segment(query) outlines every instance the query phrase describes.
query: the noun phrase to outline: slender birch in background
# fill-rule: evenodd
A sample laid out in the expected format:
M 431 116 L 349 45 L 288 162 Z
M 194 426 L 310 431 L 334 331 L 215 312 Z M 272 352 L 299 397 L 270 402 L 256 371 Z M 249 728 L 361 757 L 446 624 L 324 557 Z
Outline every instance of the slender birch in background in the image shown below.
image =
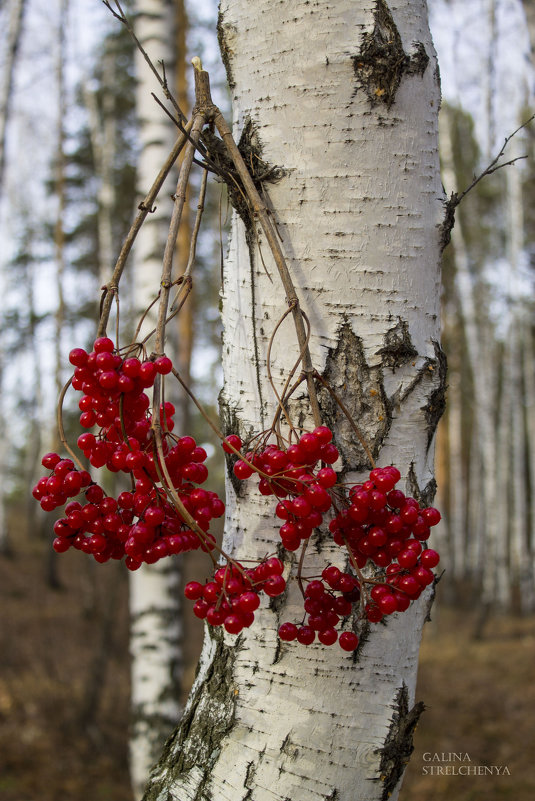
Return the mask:
M 180 574 L 176 563 L 167 559 L 152 565 L 144 565 L 130 576 L 130 626 L 132 727 L 129 746 L 131 780 L 135 797 L 140 798 L 146 783 L 148 772 L 179 714 L 179 682 L 182 671 L 182 629 L 180 585 Z M 138 196 L 143 198 L 167 157 L 176 139 L 176 129 L 150 95 L 159 88 L 142 55 L 136 50 L 137 98 L 140 150 L 137 172 Z M 134 257 L 135 261 L 134 301 L 137 309 L 144 309 L 153 301 L 159 286 L 163 253 L 172 209 L 173 178 L 167 180 L 158 197 L 155 210 L 149 214 L 136 240 Z M 141 44 L 148 46 L 155 61 L 162 60 L 170 79 L 174 64 L 174 0 L 136 0 L 134 6 L 136 34 Z
M 9 115 L 15 64 L 21 36 L 26 0 L 11 0 L 8 12 L 9 16 L 7 30 L 7 41 L 5 58 L 2 68 L 0 83 L 0 195 L 2 191 L 6 162 L 6 133 Z
M 435 427 L 442 410 L 445 378 L 445 362 L 439 346 L 439 264 L 443 199 L 438 166 L 437 123 L 439 84 L 425 1 L 408 0 L 395 5 L 358 0 L 297 6 L 291 2 L 229 0 L 220 6 L 219 35 L 232 93 L 236 138 L 246 129 L 251 157 L 281 168 L 281 179 L 263 186 L 297 292 L 311 324 L 310 348 L 313 365 L 344 398 L 381 465 L 395 462 L 405 476 L 407 490 L 430 501 L 434 488 L 432 469 Z M 144 799 L 298 799 L 304 801 L 396 798 L 420 708 L 414 704 L 417 657 L 422 625 L 430 606 L 431 590 L 406 613 L 373 630 L 353 659 L 336 649 L 281 644 L 276 635 L 278 623 L 298 615 L 294 585 L 285 600 L 261 607 L 256 623 L 236 640 L 218 631 L 207 632 L 199 671 L 181 724 L 167 744 Z M 223 423 L 244 437 L 264 429 L 273 416 L 277 403 L 267 380 L 266 354 L 271 335 L 287 304 L 265 237 L 255 221 L 245 224 L 235 215 L 223 286 L 225 384 L 221 401 Z M 227 484 L 226 550 L 238 559 L 261 559 L 277 542 L 272 500 L 261 497 L 252 486 Z M 367 457 L 327 395 L 319 393 L 322 419 L 332 426 L 343 455 L 345 475 L 355 481 L 367 467 Z M 300 352 L 289 317 L 272 345 L 273 379 L 280 388 Z M 311 576 L 326 558 L 341 559 L 318 533 L 306 561 Z M 313 427 L 307 395 L 289 402 L 290 415 Z

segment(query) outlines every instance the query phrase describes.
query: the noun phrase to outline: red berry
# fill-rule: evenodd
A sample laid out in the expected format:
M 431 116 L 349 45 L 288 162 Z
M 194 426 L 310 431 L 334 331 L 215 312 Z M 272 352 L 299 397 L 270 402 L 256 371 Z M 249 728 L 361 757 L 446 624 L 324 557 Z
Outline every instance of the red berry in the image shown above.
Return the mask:
M 243 444 L 239 436 L 235 434 L 230 434 L 232 435 L 227 436 L 222 443 L 222 447 L 225 452 L 229 454 L 233 454 L 234 452 L 230 446 L 231 446 L 236 450 L 240 450 Z
M 271 597 L 275 597 L 281 594 L 284 590 L 286 586 L 286 583 L 284 579 L 281 575 L 273 575 L 269 578 L 268 578 L 263 586 L 263 589 L 266 594 Z
M 69 360 L 72 365 L 76 367 L 83 367 L 87 362 L 88 354 L 84 349 L 80 348 L 76 348 L 71 350 L 69 354 Z
M 437 525 L 441 518 L 440 512 L 435 508 L 430 507 L 424 508 L 421 512 L 421 516 L 422 516 L 427 525 L 431 527 Z
M 169 374 L 172 370 L 173 367 L 171 359 L 166 356 L 160 356 L 155 360 L 154 365 L 156 370 L 159 374 L 164 375 Z
M 241 610 L 248 612 L 253 612 L 259 607 L 260 603 L 260 599 L 257 593 L 249 591 L 242 594 L 239 599 L 239 605 Z
M 298 642 L 305 645 L 309 645 L 314 641 L 315 637 L 315 631 L 311 627 L 307 626 L 301 626 L 298 630 L 296 635 Z M 280 634 L 280 628 L 279 631 Z
M 325 591 L 324 586 L 322 582 L 317 580 L 313 580 L 307 585 L 305 592 L 306 597 L 314 600 L 318 600 L 323 597 Z
M 203 598 L 199 598 L 195 603 L 193 609 L 195 616 L 201 619 L 205 619 L 207 614 L 209 607 L 210 609 L 210 604 Z
M 237 478 L 244 480 L 250 477 L 254 471 L 254 470 L 249 463 L 242 460 L 238 460 L 233 467 L 233 471 Z
M 114 344 L 112 340 L 106 337 L 100 337 L 95 340 L 93 345 L 94 351 L 96 354 L 104 352 L 112 352 L 114 348 Z
M 322 576 L 323 580 L 327 582 L 331 588 L 335 589 L 337 588 L 337 584 L 341 576 L 341 571 L 335 565 L 330 565 L 322 570 Z
M 236 634 L 240 632 L 243 628 L 243 623 L 240 617 L 234 614 L 229 614 L 231 615 L 227 615 L 224 621 L 224 626 L 228 633 L 232 634 Z
M 312 434 L 319 440 L 321 444 L 326 444 L 331 442 L 333 435 L 331 429 L 326 426 L 321 425 L 315 428 Z
M 42 466 L 48 469 L 54 469 L 57 464 L 62 461 L 60 456 L 55 453 L 48 453 L 43 456 L 41 462 Z
M 322 468 L 317 472 L 316 478 L 319 484 L 326 489 L 333 487 L 337 481 L 337 476 L 335 471 L 331 468 Z
M 359 638 L 354 632 L 350 632 L 346 631 L 341 633 L 339 639 L 339 643 L 342 649 L 346 651 L 354 651 L 358 646 L 359 642 Z
M 294 640 L 297 636 L 298 631 L 297 626 L 290 622 L 282 623 L 279 628 L 278 633 L 279 638 L 284 641 L 290 641 Z
M 339 452 L 337 448 L 331 443 L 322 446 L 320 453 L 321 459 L 328 464 L 333 464 L 338 460 L 339 456 Z
M 397 603 L 395 597 L 389 593 L 385 593 L 377 602 L 382 614 L 389 615 L 396 611 L 397 611 Z
M 439 554 L 435 550 L 431 549 L 426 549 L 421 553 L 420 561 L 422 566 L 430 569 L 435 567 L 439 563 L 440 559 Z
M 336 641 L 338 637 L 337 631 L 333 627 L 329 627 L 319 631 L 318 638 L 321 643 L 327 646 L 333 645 Z

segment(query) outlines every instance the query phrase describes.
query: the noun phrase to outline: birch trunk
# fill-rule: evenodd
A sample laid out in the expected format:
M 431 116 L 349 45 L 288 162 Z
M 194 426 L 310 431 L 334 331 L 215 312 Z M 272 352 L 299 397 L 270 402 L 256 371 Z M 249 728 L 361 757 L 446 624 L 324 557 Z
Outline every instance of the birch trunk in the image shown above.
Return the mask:
M 528 519 L 526 440 L 526 431 L 524 417 L 524 392 L 522 346 L 522 318 L 521 279 L 520 275 L 522 252 L 524 241 L 524 221 L 521 172 L 519 167 L 508 170 L 506 177 L 507 183 L 508 235 L 507 252 L 510 270 L 510 294 L 512 301 L 509 328 L 505 346 L 506 356 L 510 361 L 510 381 L 504 382 L 503 392 L 511 393 L 511 430 L 510 434 L 512 463 L 515 478 L 512 482 L 510 570 L 512 584 L 519 596 L 519 609 L 525 613 L 533 610 L 533 578 L 529 556 Z M 517 138 L 511 143 L 513 158 L 522 154 L 522 141 Z
M 6 133 L 12 89 L 15 63 L 21 35 L 23 18 L 25 7 L 25 0 L 11 0 L 9 11 L 6 54 L 0 81 L 0 194 L 3 186 L 6 161 Z
M 153 565 L 144 565 L 130 576 L 130 627 L 132 727 L 129 746 L 131 782 L 136 799 L 142 795 L 149 770 L 179 715 L 179 678 L 182 672 L 182 633 L 180 579 L 176 564 L 170 560 L 164 560 Z M 136 96 L 141 150 L 137 168 L 137 182 L 140 197 L 144 197 L 175 141 L 176 133 L 173 126 L 150 95 L 160 89 L 142 56 L 136 51 L 136 71 L 138 79 Z M 138 312 L 147 308 L 159 291 L 162 259 L 172 208 L 173 182 L 171 178 L 163 186 L 154 213 L 149 214 L 136 240 L 134 300 Z M 168 77 L 172 75 L 174 59 L 174 9 L 172 0 L 138 0 L 135 4 L 135 24 L 136 34 L 142 45 L 149 50 L 154 64 L 163 59 Z M 155 321 L 151 316 L 144 330 Z
M 236 137 L 250 118 L 268 164 L 282 166 L 285 176 L 268 190 L 288 264 L 313 330 L 310 341 L 313 363 L 345 397 L 383 465 L 394 461 L 405 475 L 407 490 L 431 496 L 434 431 L 443 403 L 445 365 L 439 346 L 439 242 L 443 210 L 437 148 L 438 76 L 424 0 L 406 0 L 392 4 L 370 0 L 319 0 L 313 5 L 290 2 L 225 0 L 220 9 L 219 34 L 233 97 Z M 284 604 L 263 605 L 254 624 L 239 638 L 207 630 L 199 671 L 184 716 L 151 777 L 145 799 L 295 801 L 395 799 L 411 748 L 411 735 L 419 710 L 413 706 L 420 632 L 430 605 L 430 592 L 405 613 L 374 629 L 354 659 L 335 648 L 279 643 L 276 624 L 299 617 L 298 594 L 293 583 Z M 271 332 L 287 305 L 263 236 L 235 216 L 223 284 L 223 420 L 244 436 L 268 426 L 277 406 L 266 379 L 266 352 Z M 252 479 L 237 495 L 231 483 L 227 488 L 226 549 L 238 558 L 257 558 L 276 549 L 277 535 L 273 500 L 260 496 Z M 361 477 L 366 459 L 337 412 L 322 398 L 324 420 L 334 426 L 350 478 Z M 298 353 L 292 326 L 287 320 L 273 346 L 274 375 L 280 389 Z M 315 536 L 305 574 L 315 574 L 327 558 L 336 563 L 341 556 Z M 382 76 L 375 71 L 373 58 L 363 67 L 367 47 L 379 46 L 388 66 Z M 305 397 L 290 404 L 292 416 L 310 421 Z

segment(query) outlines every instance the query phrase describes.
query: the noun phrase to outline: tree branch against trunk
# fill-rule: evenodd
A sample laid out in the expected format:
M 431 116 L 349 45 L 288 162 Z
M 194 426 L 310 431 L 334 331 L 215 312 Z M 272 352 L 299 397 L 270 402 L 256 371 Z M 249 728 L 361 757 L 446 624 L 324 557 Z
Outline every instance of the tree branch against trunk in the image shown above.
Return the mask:
M 300 302 L 311 323 L 310 350 L 314 367 L 324 375 L 354 415 L 380 464 L 396 463 L 406 480 L 407 491 L 429 502 L 433 489 L 434 432 L 444 404 L 445 364 L 439 345 L 439 255 L 443 202 L 437 148 L 438 74 L 424 0 L 407 0 L 391 8 L 385 1 L 345 0 L 334 5 L 322 0 L 313 6 L 284 2 L 228 0 L 220 5 L 219 36 L 233 96 L 236 139 L 248 123 L 253 149 L 270 166 L 279 166 L 283 174 L 278 183 L 264 186 Z M 183 719 L 153 773 L 144 799 L 218 799 L 272 801 L 293 798 L 304 801 L 396 798 L 421 707 L 413 703 L 421 628 L 431 606 L 431 589 L 404 614 L 394 614 L 385 625 L 373 626 L 353 658 L 334 648 L 280 643 L 276 633 L 279 621 L 296 619 L 300 605 L 294 581 L 285 599 L 261 606 L 254 624 L 236 639 L 215 629 L 207 630 L 199 671 Z M 221 398 L 223 422 L 245 438 L 264 429 L 277 409 L 267 378 L 267 352 L 273 330 L 288 304 L 264 235 L 255 223 L 235 217 L 224 276 L 223 299 L 225 385 Z M 261 497 L 251 483 L 236 490 L 228 483 L 225 551 L 240 559 L 257 559 L 274 550 L 278 541 L 273 499 Z M 342 454 L 346 481 L 361 478 L 368 457 L 333 408 L 327 393 L 319 393 L 324 422 L 332 425 Z M 273 377 L 280 390 L 299 353 L 289 317 L 272 346 Z M 341 551 L 316 531 L 306 561 L 306 574 L 316 575 L 329 560 L 342 567 Z M 306 395 L 289 402 L 290 416 L 313 428 Z M 295 558 L 287 553 L 286 570 L 295 568 Z

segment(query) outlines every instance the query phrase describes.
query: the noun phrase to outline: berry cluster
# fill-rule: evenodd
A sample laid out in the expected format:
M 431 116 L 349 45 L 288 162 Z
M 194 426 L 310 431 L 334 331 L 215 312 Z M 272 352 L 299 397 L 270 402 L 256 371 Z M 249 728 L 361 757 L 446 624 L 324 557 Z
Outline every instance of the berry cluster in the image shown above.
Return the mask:
M 126 557 L 125 562 L 129 569 L 137 569 L 142 562 L 153 563 L 165 556 L 199 548 L 213 548 L 214 540 L 208 529 L 212 519 L 222 516 L 225 507 L 217 494 L 198 487 L 207 480 L 206 451 L 189 436 L 178 438 L 172 435 L 174 407 L 170 402 L 160 406 L 160 424 L 163 430 L 163 464 L 158 455 L 152 429 L 151 402 L 144 390 L 152 386 L 158 373 L 164 375 L 172 370 L 172 361 L 165 356 L 143 362 L 134 357 L 123 358 L 115 351 L 112 339 L 103 337 L 96 339 L 92 353 L 77 347 L 70 352 L 69 360 L 75 368 L 71 385 L 84 394 L 79 402 L 81 425 L 86 428 L 101 427 L 96 434 L 87 431 L 79 436 L 77 444 L 94 468 L 106 467 L 111 472 L 124 472 L 131 477 L 132 492 L 121 492 L 118 498 L 108 497 L 86 470 L 77 470 L 72 460 L 62 458 L 57 454 L 46 454 L 41 463 L 52 472 L 39 480 L 32 492 L 45 511 L 52 511 L 85 490 L 85 504 L 73 500 L 65 509 L 66 516 L 55 523 L 56 538 L 52 544 L 57 552 L 64 552 L 72 546 L 94 556 L 99 562 Z M 193 532 L 174 505 L 168 501 L 168 490 L 173 490 L 204 536 Z M 166 482 L 167 492 L 162 486 L 162 476 L 165 471 L 172 482 Z
M 199 486 L 207 480 L 206 452 L 192 437 L 172 435 L 174 408 L 168 401 L 160 405 L 156 430 L 147 390 L 154 385 L 157 376 L 172 372 L 172 361 L 164 356 L 143 361 L 130 355 L 121 356 L 110 338 L 99 337 L 91 353 L 76 347 L 68 357 L 74 368 L 72 387 L 83 394 L 79 402 L 81 427 L 99 429 L 95 434 L 87 430 L 78 437 L 77 444 L 91 466 L 130 476 L 132 491 L 123 491 L 115 498 L 107 495 L 86 470 L 77 468 L 72 460 L 50 452 L 41 462 L 50 473 L 39 479 L 32 493 L 46 512 L 65 505 L 65 516 L 55 522 L 53 548 L 60 553 L 72 547 L 92 555 L 98 562 L 123 558 L 131 571 L 166 556 L 200 548 L 208 552 L 216 546 L 209 529 L 211 520 L 223 515 L 225 506 L 216 494 Z M 354 631 L 339 631 L 349 616 L 374 623 L 395 612 L 404 612 L 434 579 L 433 568 L 440 562 L 437 552 L 426 547 L 431 528 L 441 520 L 437 509 L 424 507 L 395 488 L 401 473 L 393 466 L 372 469 L 366 482 L 349 487 L 340 485 L 333 464 L 340 458 L 328 426 L 319 426 L 289 445 L 262 443 L 242 455 L 242 440 L 233 433 L 222 442 L 224 451 L 240 455 L 232 470 L 243 481 L 257 472 L 259 493 L 277 498 L 275 513 L 281 522 L 280 537 L 282 548 L 295 552 L 324 521 L 324 515 L 333 509 L 329 527 L 334 543 L 345 550 L 350 567 L 345 571 L 328 564 L 319 577 L 304 578 L 299 565 L 297 580 L 304 596 L 304 615 L 301 624 L 283 623 L 278 630 L 281 640 L 311 644 L 316 638 L 324 645 L 338 644 L 346 651 L 356 650 L 359 640 Z M 188 582 L 184 595 L 194 601 L 196 616 L 235 635 L 253 623 L 261 592 L 275 598 L 286 590 L 282 561 L 272 555 L 249 569 L 230 559 L 206 583 Z
M 255 471 L 262 474 L 257 488 L 262 495 L 275 495 L 280 500 L 276 508 L 276 514 L 283 522 L 280 529 L 281 542 L 286 550 L 293 551 L 298 549 L 302 541 L 309 538 L 313 530 L 322 524 L 324 514 L 331 508 L 332 500 L 328 490 L 336 484 L 337 478 L 335 471 L 327 465 L 333 464 L 339 457 L 338 449 L 332 443 L 332 431 L 325 426 L 319 426 L 311 433 L 304 433 L 298 441 L 286 449 L 270 444 L 264 448 L 248 453 L 234 464 L 234 474 L 241 479 L 246 479 Z M 226 439 L 236 447 L 241 447 L 241 442 L 235 434 Z M 316 468 L 321 461 L 325 466 Z
M 203 585 L 195 581 L 188 583 L 185 588 L 185 594 L 188 599 L 195 601 L 193 611 L 198 618 L 205 619 L 213 626 L 223 625 L 228 633 L 237 634 L 245 627 L 249 627 L 254 622 L 254 613 L 260 604 L 259 592 L 262 591 L 270 597 L 275 597 L 283 593 L 286 587 L 286 582 L 282 575 L 284 567 L 282 561 L 275 557 L 271 557 L 251 569 L 244 569 L 242 565 L 236 562 L 216 570 L 213 580 L 207 582 Z
M 433 569 L 439 562 L 439 554 L 425 546 L 432 527 L 440 521 L 440 514 L 434 507 L 422 508 L 414 498 L 407 497 L 395 488 L 401 473 L 393 466 L 372 469 L 367 481 L 345 489 L 337 485 L 337 475 L 330 465 L 338 459 L 338 451 L 332 443 L 332 432 L 325 426 L 319 426 L 311 433 L 304 433 L 299 441 L 285 449 L 271 444 L 248 453 L 233 466 L 237 478 L 246 479 L 256 472 L 260 473 L 259 490 L 263 495 L 275 495 L 279 500 L 274 513 L 283 521 L 280 531 L 282 546 L 294 552 L 323 521 L 323 515 L 333 506 L 335 515 L 328 525 L 334 542 L 345 549 L 356 575 L 341 571 L 334 565 L 326 566 L 320 578 L 310 581 L 304 591 L 305 618 L 302 624 L 284 623 L 279 630 L 280 639 L 310 644 L 317 638 L 327 646 L 337 641 L 344 650 L 353 650 L 359 645 L 355 632 L 342 632 L 339 637 L 336 626 L 358 606 L 356 618 L 378 623 L 386 615 L 404 611 L 434 579 Z M 242 446 L 238 436 L 232 435 L 226 440 L 235 450 Z M 366 576 L 361 572 L 367 567 Z

